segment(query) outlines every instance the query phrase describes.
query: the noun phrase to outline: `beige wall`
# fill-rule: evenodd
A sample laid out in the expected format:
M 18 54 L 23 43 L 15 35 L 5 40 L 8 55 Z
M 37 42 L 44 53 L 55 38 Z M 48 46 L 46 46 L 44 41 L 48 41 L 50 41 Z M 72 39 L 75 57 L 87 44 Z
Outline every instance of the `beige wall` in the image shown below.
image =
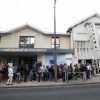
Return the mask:
M 35 36 L 35 40 L 36 46 L 40 46 L 41 48 L 41 42 L 40 42 L 42 38 L 41 39 L 42 35 L 42 34 L 39 33 L 34 31 L 31 29 L 22 29 L 24 30 L 17 31 L 17 32 L 5 35 L 2 36 L 1 39 L 0 47 L 10 47 L 15 48 L 13 47 L 18 48 L 19 46 L 19 42 L 20 36 Z
M 65 48 L 69 49 L 70 47 L 70 37 L 66 35 L 62 36 L 64 35 L 60 35 L 57 37 L 60 37 L 60 48 L 63 49 L 67 49 Z M 43 35 L 43 38 L 42 43 L 43 41 L 42 47 L 45 48 L 52 48 L 51 42 L 52 40 L 53 35 Z
M 39 33 L 35 31 L 30 28 L 25 28 L 27 29 L 22 29 L 19 31 L 12 33 L 4 35 L 1 36 L 1 40 L 0 47 L 7 48 L 19 48 L 19 42 L 20 36 L 34 36 L 35 38 L 35 47 L 33 48 L 51 48 L 51 40 L 53 35 L 47 35 L 40 33 Z M 68 48 L 66 49 L 70 48 L 70 37 L 67 35 L 59 35 L 60 39 L 60 48 L 64 49 Z
M 71 43 L 70 38 L 70 36 L 63 36 L 61 37 L 60 38 L 60 47 L 66 49 L 67 47 L 67 49 L 71 48 L 70 41 Z

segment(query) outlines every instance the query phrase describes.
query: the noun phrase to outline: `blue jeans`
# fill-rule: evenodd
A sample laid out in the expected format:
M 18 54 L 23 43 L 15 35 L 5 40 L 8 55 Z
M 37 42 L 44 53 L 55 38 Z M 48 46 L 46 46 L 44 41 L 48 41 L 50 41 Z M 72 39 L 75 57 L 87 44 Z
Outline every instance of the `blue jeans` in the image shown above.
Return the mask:
M 30 74 L 29 77 L 30 81 L 34 80 L 33 79 L 33 74 Z

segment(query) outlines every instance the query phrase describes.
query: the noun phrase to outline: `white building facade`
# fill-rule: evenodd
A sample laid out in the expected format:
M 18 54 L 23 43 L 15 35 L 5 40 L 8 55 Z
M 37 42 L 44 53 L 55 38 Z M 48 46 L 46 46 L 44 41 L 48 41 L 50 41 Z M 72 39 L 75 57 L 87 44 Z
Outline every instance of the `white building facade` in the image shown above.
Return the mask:
M 90 16 L 76 24 L 70 27 L 68 27 L 70 28 L 66 31 L 71 34 L 71 49 L 72 47 L 75 51 L 74 58 L 74 63 L 91 63 L 91 64 L 95 62 L 98 66 L 99 68 L 100 64 L 100 15 L 96 14 L 95 14 L 91 16 Z

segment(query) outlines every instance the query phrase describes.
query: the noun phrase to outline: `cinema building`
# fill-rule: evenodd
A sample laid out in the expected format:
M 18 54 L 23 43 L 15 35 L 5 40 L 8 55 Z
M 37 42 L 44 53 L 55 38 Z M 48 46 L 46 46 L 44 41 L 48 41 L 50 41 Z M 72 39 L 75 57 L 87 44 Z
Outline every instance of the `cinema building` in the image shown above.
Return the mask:
M 52 33 L 46 33 L 41 31 L 36 28 L 33 27 L 29 25 L 26 25 L 19 27 L 15 29 L 5 32 L 0 32 L 0 64 L 5 63 L 14 63 L 19 65 L 20 64 L 28 64 L 33 65 L 31 64 L 39 63 L 47 65 L 53 64 L 54 58 L 54 34 Z M 70 35 L 69 34 L 65 34 L 61 33 L 62 34 L 56 34 L 56 38 L 57 56 L 57 64 L 70 63 L 73 61 L 73 57 L 74 51 L 75 50 L 71 49 L 70 39 Z
M 81 63 L 81 62 L 86 64 L 87 63 L 96 63 L 99 68 L 100 68 L 100 15 L 98 14 L 94 14 L 84 19 L 73 25 L 68 28 L 67 32 L 70 33 L 71 37 L 71 48 L 75 50 L 74 57 L 74 62 Z

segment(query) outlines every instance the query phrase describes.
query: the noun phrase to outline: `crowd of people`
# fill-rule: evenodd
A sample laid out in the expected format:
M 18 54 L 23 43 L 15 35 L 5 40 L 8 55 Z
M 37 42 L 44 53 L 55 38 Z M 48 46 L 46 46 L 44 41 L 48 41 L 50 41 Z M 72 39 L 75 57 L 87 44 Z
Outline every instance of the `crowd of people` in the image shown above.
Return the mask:
M 49 65 L 45 66 L 45 65 L 37 67 L 35 65 L 31 66 L 27 64 L 23 65 L 19 65 L 19 66 L 15 64 L 14 63 L 13 67 L 6 64 L 2 64 L 0 68 L 0 81 L 7 81 L 6 84 L 8 85 L 12 85 L 13 81 L 17 82 L 19 83 L 23 81 L 25 82 L 29 81 L 31 82 L 35 82 L 35 84 L 38 80 L 38 82 L 45 81 L 54 81 L 55 76 L 54 65 Z M 96 78 L 97 68 L 96 64 L 91 65 L 89 64 L 81 64 L 83 63 L 72 65 L 72 63 L 68 66 L 67 64 L 63 64 L 57 65 L 57 78 L 58 80 L 62 80 L 64 82 L 68 80 L 74 79 L 77 80 L 78 78 L 82 78 L 85 81 L 90 78 L 91 78 L 91 75 L 95 76 Z

